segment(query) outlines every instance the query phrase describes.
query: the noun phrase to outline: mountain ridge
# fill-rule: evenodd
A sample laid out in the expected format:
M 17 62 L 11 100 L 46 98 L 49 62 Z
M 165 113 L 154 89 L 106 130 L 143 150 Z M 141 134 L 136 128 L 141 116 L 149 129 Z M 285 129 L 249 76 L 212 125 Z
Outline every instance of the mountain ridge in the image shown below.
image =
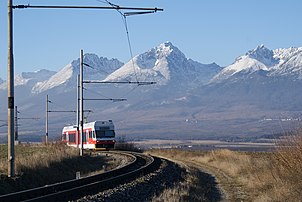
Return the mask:
M 237 79 L 236 74 L 242 72 L 249 74 L 253 73 L 257 71 L 262 71 L 267 72 L 268 77 L 284 76 L 289 75 L 294 76 L 299 79 L 302 78 L 302 74 L 300 73 L 302 69 L 301 63 L 302 61 L 302 48 L 288 48 L 271 50 L 267 48 L 263 45 L 259 45 L 254 49 L 249 51 L 244 55 L 240 56 L 236 59 L 234 63 L 226 67 L 220 72 L 211 79 L 210 83 L 221 82 L 225 80 L 232 79 Z
M 171 79 L 171 73 L 176 80 L 188 75 L 188 71 L 194 69 L 195 73 L 204 69 L 203 75 L 206 78 L 198 78 L 202 84 L 218 82 L 227 79 L 240 72 L 252 73 L 256 71 L 266 71 L 268 76 L 276 76 L 295 75 L 297 79 L 302 78 L 301 63 L 302 65 L 302 47 L 296 48 L 294 47 L 271 50 L 267 48 L 262 44 L 251 50 L 247 51 L 244 55 L 237 57 L 233 63 L 223 68 L 215 63 L 207 64 L 203 64 L 188 58 L 175 46 L 170 42 L 165 42 L 143 53 L 136 56 L 125 64 L 116 59 L 108 59 L 105 57 L 99 57 L 94 54 L 88 53 L 84 55 L 84 62 L 93 68 L 84 67 L 84 73 L 88 74 L 87 77 L 96 80 L 103 80 L 108 81 L 121 80 L 125 79 L 135 81 L 140 77 L 143 82 L 151 77 L 155 79 L 159 84 L 164 85 Z M 57 86 L 64 83 L 69 79 L 73 79 L 79 70 L 79 59 L 75 59 L 64 67 L 55 74 L 50 76 L 45 73 L 45 75 L 39 74 L 41 78 L 30 78 L 26 79 L 26 74 L 30 74 L 30 72 L 25 72 L 16 76 L 15 81 L 15 85 L 22 85 L 26 84 L 28 80 L 36 80 L 37 84 L 32 89 L 32 93 L 38 93 Z M 208 72 L 210 68 L 215 69 L 216 74 L 212 75 Z M 2 89 L 6 87 L 3 86 L 4 81 L 0 78 L 2 85 Z M 167 65 L 168 64 L 174 68 L 168 68 Z M 46 77 L 50 81 L 45 81 Z M 43 70 L 45 71 L 54 72 L 49 70 Z
M 302 82 L 302 48 L 290 48 L 270 50 L 262 44 L 240 56 L 230 65 L 223 68 L 215 63 L 203 64 L 188 58 L 175 46 L 170 42 L 165 42 L 136 56 L 131 60 L 124 64 L 115 59 L 105 59 L 94 54 L 85 54 L 84 63 L 90 65 L 84 69 L 84 80 L 115 81 L 157 81 L 156 85 L 147 86 L 137 85 L 87 85 L 84 92 L 85 98 L 126 98 L 127 102 L 102 103 L 85 101 L 85 108 L 90 108 L 95 112 L 89 115 L 89 119 L 114 119 L 120 133 L 131 134 L 131 137 L 139 137 L 170 136 L 184 138 L 184 134 L 189 134 L 190 138 L 218 137 L 229 135 L 244 135 L 269 134 L 271 130 L 280 127 L 280 121 L 263 123 L 264 117 L 274 117 L 270 120 L 278 120 L 278 117 L 285 117 L 284 120 L 298 120 L 302 111 L 300 105 L 302 98 L 299 93 Z M 75 59 L 58 72 L 49 74 L 47 79 L 34 80 L 35 74 L 22 74 L 20 78 L 25 79 L 22 85 L 16 85 L 16 104 L 20 110 L 32 115 L 43 114 L 46 93 L 53 103 L 59 103 L 56 107 L 62 110 L 69 108 L 74 110 L 76 106 L 76 80 L 79 68 L 79 59 Z M 54 115 L 54 127 L 58 136 L 65 123 L 74 123 L 75 118 L 65 114 L 63 115 Z M 282 124 L 282 130 L 292 127 L 293 122 L 290 121 Z M 5 88 L 1 88 L 0 93 L 1 99 L 5 100 Z M 33 77 L 30 83 L 25 82 L 29 77 Z M 4 105 L 0 105 L 1 111 L 5 111 Z M 54 104 L 50 107 L 55 108 Z M 2 87 L 6 84 L 2 83 Z

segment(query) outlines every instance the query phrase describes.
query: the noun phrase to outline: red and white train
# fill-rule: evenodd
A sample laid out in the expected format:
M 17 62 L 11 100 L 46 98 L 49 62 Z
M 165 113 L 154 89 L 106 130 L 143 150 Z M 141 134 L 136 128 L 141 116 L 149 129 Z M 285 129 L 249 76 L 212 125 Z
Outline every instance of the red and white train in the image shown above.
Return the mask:
M 109 149 L 114 148 L 115 142 L 115 136 L 114 125 L 111 119 L 108 121 L 97 121 L 86 123 L 84 124 L 83 129 L 83 148 L 86 149 L 96 150 L 105 149 Z M 76 147 L 81 148 L 80 137 L 80 131 L 77 131 L 77 126 L 67 126 L 63 128 L 62 135 L 62 141 L 66 143 L 68 146 L 72 146 Z

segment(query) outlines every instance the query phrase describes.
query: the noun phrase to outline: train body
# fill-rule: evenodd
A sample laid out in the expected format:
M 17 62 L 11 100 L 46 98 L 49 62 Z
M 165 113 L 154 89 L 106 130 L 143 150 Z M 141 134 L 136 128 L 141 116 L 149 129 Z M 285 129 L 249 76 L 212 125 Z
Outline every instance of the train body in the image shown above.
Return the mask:
M 114 126 L 113 122 L 111 120 L 107 121 L 97 121 L 86 123 L 84 124 L 83 129 L 83 149 L 99 150 L 104 149 L 109 149 L 114 148 L 115 140 L 115 133 Z M 66 126 L 63 128 L 62 135 L 62 141 L 66 143 L 69 147 L 70 146 L 81 148 L 80 135 L 80 131 L 77 130 L 77 126 Z

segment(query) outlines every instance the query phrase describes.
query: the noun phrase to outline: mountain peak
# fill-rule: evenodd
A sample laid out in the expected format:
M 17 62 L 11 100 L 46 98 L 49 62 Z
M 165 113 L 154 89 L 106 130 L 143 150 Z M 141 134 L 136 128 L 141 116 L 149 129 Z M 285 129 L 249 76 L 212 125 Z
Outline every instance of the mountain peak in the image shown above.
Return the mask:
M 171 52 L 175 50 L 179 50 L 170 42 L 167 42 L 163 43 L 159 45 L 154 49 L 149 50 L 151 51 L 155 50 L 155 51 L 157 55 L 159 54 L 166 57 L 166 56 L 170 55 Z
M 147 80 L 156 81 L 160 85 L 165 85 L 170 84 L 175 85 L 179 85 L 179 83 L 183 83 L 195 85 L 194 82 L 199 84 L 208 82 L 212 76 L 213 76 L 222 68 L 215 64 L 202 64 L 189 59 L 175 46 L 171 42 L 167 41 L 167 42 L 162 43 L 151 49 L 141 54 L 134 57 L 133 60 L 127 63 L 122 67 L 107 77 L 106 80 L 133 80 L 138 79 L 142 81 Z
M 250 56 L 254 56 L 262 54 L 266 54 L 272 52 L 271 50 L 264 46 L 266 45 L 262 44 L 260 45 L 259 45 L 255 48 L 252 50 L 248 51 L 245 55 Z
M 177 47 L 172 44 L 173 43 L 169 41 L 165 41 L 167 42 L 162 43 L 156 47 L 155 46 L 155 50 L 157 50 L 157 52 L 161 52 L 166 54 L 166 56 L 173 52 L 177 53 L 181 53 L 181 52 Z M 152 48 L 151 51 L 153 50 Z
M 158 47 L 164 47 L 171 48 L 172 49 L 176 47 L 171 43 L 173 42 L 167 41 L 165 42 L 160 44 Z
M 230 78 L 234 75 L 240 72 L 244 72 L 244 73 L 248 74 L 261 70 L 268 71 L 270 67 L 277 65 L 279 63 L 279 59 L 274 58 L 274 52 L 265 47 L 262 43 L 261 45 L 258 45 L 255 49 L 248 51 L 245 55 L 238 57 L 234 63 L 226 67 L 220 72 L 216 75 L 213 78 L 210 82 L 219 82 Z
M 60 86 L 65 86 L 64 89 L 67 90 L 66 86 L 73 88 L 76 83 L 77 77 L 79 73 L 80 59 L 74 60 L 63 68 L 58 72 L 45 81 L 36 83 L 32 90 L 33 93 L 37 93 L 41 92 Z M 116 59 L 109 59 L 105 57 L 99 57 L 95 54 L 90 53 L 86 53 L 83 57 L 83 62 L 91 68 L 84 68 L 84 75 L 86 79 L 93 80 L 101 80 L 105 78 L 109 74 L 121 67 L 123 63 Z
M 245 55 L 256 60 L 257 60 L 265 65 L 269 67 L 273 66 L 279 63 L 279 59 L 276 59 L 274 56 L 274 52 L 271 50 L 267 48 L 262 44 L 260 45 L 258 45 L 255 49 L 248 51 Z
M 264 44 L 260 44 L 262 45 L 259 45 L 255 48 L 258 49 L 267 49 Z

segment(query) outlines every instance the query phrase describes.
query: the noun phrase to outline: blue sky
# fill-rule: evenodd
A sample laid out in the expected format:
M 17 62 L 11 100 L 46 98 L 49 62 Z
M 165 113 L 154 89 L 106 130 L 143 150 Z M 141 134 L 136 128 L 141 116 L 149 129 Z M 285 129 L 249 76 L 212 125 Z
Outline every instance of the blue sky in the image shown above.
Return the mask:
M 302 34 L 301 17 L 302 0 L 255 0 L 251 1 L 237 0 L 188 0 L 184 1 L 176 0 L 112 0 L 112 2 L 121 6 L 144 7 L 158 7 L 166 10 L 155 14 L 127 17 L 131 42 L 134 55 L 141 53 L 165 41 L 170 41 L 182 51 L 186 56 L 202 63 L 208 63 L 215 62 L 219 65 L 224 66 L 231 64 L 235 58 L 262 44 L 271 49 L 280 48 L 297 47 L 302 46 Z M 73 60 L 79 57 L 79 50 L 83 49 L 85 53 L 93 53 L 110 58 L 116 58 L 124 62 L 128 61 L 130 57 L 125 30 L 121 17 L 116 11 L 101 10 L 97 11 L 87 10 L 61 10 L 23 9 L 14 11 L 14 40 L 15 74 L 28 71 L 33 71 L 44 68 L 57 71 Z M 7 64 L 7 0 L 0 0 L 0 46 L 0 77 L 6 80 Z M 107 6 L 100 0 L 14 0 L 14 5 L 20 4 L 43 5 L 92 5 Z

